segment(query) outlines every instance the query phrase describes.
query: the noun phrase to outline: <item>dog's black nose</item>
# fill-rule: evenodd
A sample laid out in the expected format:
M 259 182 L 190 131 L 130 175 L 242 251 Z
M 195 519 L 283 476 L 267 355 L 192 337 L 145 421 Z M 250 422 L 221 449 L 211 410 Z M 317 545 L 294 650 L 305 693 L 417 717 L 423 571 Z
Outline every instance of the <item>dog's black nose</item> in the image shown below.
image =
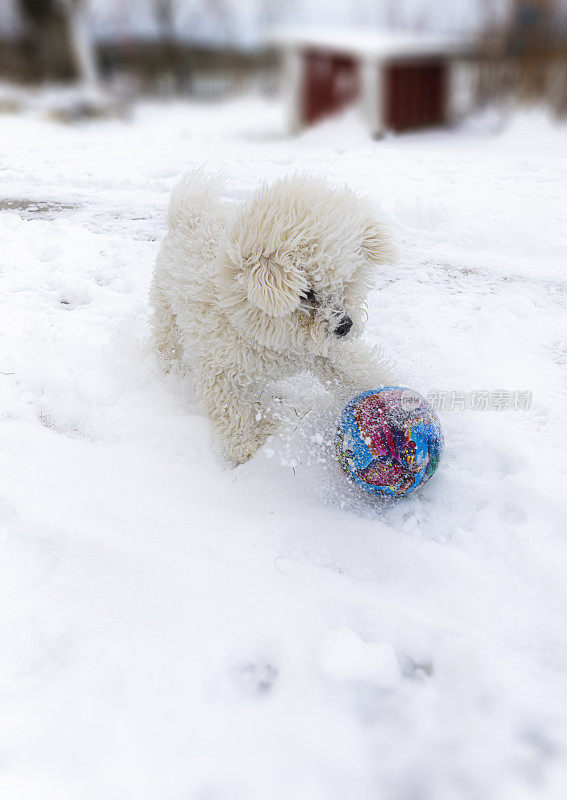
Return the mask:
M 334 333 L 337 337 L 343 337 L 348 334 L 353 324 L 351 318 L 346 315 L 341 318 L 337 327 L 335 328 Z

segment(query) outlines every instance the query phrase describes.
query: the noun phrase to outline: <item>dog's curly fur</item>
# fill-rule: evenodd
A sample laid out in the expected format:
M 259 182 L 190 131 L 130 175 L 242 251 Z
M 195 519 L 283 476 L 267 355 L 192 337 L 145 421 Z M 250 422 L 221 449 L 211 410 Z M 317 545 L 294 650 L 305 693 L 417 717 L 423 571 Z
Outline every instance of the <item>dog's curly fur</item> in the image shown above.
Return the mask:
M 363 328 L 365 298 L 372 285 L 376 267 L 390 258 L 389 240 L 369 203 L 347 188 L 334 188 L 322 179 L 304 176 L 286 178 L 261 188 L 249 202 L 237 206 L 221 201 L 222 182 L 197 170 L 185 177 L 173 191 L 168 212 L 169 231 L 159 252 L 151 291 L 152 323 L 157 351 L 166 370 L 175 365 L 191 370 L 199 399 L 209 415 L 215 433 L 227 457 L 235 464 L 249 459 L 277 427 L 271 412 L 260 399 L 268 382 L 310 369 L 324 382 L 331 379 L 343 396 L 381 385 L 386 378 L 383 362 L 373 351 L 355 340 Z

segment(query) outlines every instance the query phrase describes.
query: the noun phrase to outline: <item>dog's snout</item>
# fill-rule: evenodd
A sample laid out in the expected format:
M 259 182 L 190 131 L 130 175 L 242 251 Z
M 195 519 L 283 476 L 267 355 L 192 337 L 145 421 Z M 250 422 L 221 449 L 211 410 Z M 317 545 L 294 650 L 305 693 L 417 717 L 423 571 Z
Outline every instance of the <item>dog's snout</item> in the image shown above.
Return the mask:
M 334 334 L 338 337 L 343 337 L 348 334 L 351 328 L 353 323 L 351 319 L 348 315 L 344 315 L 340 320 L 337 326 L 334 331 Z

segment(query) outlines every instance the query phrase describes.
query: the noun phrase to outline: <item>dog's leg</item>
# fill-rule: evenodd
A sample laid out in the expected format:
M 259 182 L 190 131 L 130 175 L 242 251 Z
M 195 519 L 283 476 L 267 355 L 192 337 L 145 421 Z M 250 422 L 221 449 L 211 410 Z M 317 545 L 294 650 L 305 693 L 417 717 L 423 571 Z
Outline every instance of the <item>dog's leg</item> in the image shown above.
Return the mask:
M 181 343 L 175 315 L 170 306 L 164 293 L 156 287 L 152 287 L 150 302 L 154 309 L 151 319 L 151 323 L 156 350 L 160 363 L 165 371 L 168 372 L 181 361 L 183 354 L 183 348 Z
M 272 415 L 261 402 L 261 390 L 256 395 L 252 387 L 244 385 L 240 382 L 237 375 L 226 371 L 218 375 L 207 374 L 207 369 L 202 367 L 194 373 L 203 377 L 198 388 L 202 402 L 209 415 L 215 436 L 228 460 L 234 465 L 240 464 L 251 458 L 277 428 L 277 423 Z
M 373 348 L 359 342 L 350 342 L 342 345 L 332 352 L 331 356 L 324 358 L 318 358 L 316 362 L 316 373 L 323 384 L 334 390 L 339 396 L 341 400 L 346 400 L 356 394 L 391 383 L 392 379 L 391 365 L 379 348 Z

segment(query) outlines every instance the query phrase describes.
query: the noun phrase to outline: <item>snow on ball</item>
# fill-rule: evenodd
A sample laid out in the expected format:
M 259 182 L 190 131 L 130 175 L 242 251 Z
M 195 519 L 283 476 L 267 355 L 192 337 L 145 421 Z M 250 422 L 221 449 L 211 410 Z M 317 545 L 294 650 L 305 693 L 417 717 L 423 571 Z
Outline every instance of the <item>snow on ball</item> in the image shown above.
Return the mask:
M 443 446 L 443 437 L 438 418 L 426 400 L 415 391 L 402 387 L 386 387 L 364 392 L 350 401 L 343 410 L 336 434 L 335 444 L 341 466 L 351 481 L 369 493 L 385 496 L 399 496 L 406 495 L 425 483 L 436 471 Z

